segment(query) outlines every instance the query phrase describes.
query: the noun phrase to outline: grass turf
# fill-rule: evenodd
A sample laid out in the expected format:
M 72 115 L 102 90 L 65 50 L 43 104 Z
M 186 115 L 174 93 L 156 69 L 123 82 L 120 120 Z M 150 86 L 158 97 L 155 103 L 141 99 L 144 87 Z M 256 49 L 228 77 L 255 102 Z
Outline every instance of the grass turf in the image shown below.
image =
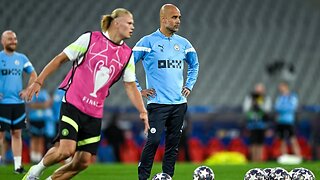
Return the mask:
M 79 174 L 73 179 L 78 180 L 132 180 L 137 179 L 137 164 L 93 164 L 87 169 Z M 309 169 L 314 172 L 316 177 L 320 178 L 319 167 L 319 162 L 306 162 L 302 164 L 298 165 L 285 165 L 287 166 L 280 165 L 274 162 L 267 162 L 265 163 L 249 163 L 245 165 L 223 165 L 209 166 L 214 170 L 216 180 L 242 180 L 247 170 L 257 167 L 261 168 L 272 167 L 282 167 L 289 171 L 296 167 L 304 167 Z M 192 180 L 193 170 L 201 164 L 183 163 L 177 163 L 175 173 L 174 180 Z M 11 180 L 22 179 L 23 175 L 17 175 L 13 173 L 13 165 L 8 165 L 6 166 L 0 166 L 0 180 Z M 41 179 L 44 179 L 52 173 L 59 166 L 54 166 L 46 170 Z M 161 164 L 155 163 L 152 170 L 152 175 L 156 174 L 157 172 L 161 172 Z M 24 168 L 29 169 L 29 165 Z

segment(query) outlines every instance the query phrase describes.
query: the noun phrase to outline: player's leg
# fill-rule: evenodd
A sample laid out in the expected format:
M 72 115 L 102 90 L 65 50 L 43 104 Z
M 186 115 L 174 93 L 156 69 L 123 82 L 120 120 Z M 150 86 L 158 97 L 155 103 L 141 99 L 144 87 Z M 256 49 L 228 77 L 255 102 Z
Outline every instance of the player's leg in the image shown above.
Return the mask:
M 280 140 L 280 149 L 281 155 L 287 154 L 287 145 L 285 140 L 286 136 L 286 129 L 284 125 L 278 124 L 277 127 L 276 131 L 277 131 L 278 136 Z
M 46 154 L 43 159 L 43 162 L 45 166 L 49 166 L 73 156 L 76 150 L 79 132 L 79 127 L 81 127 L 79 118 L 81 113 L 78 109 L 71 105 L 72 104 L 63 103 L 61 109 L 61 114 L 62 114 L 59 126 L 59 133 L 54 141 L 55 142 L 60 142 L 58 147 L 53 149 L 51 147 L 52 150 L 50 154 Z
M 11 131 L 11 146 L 14 158 L 14 166 L 15 170 L 21 168 L 21 164 L 22 160 L 21 158 L 22 150 L 22 136 L 21 138 L 22 130 L 20 129 L 14 129 L 12 130 Z
M 76 175 L 80 172 L 84 170 L 91 164 L 91 160 L 92 156 L 91 153 L 83 151 L 77 151 L 74 156 L 71 162 L 68 163 L 58 169 L 51 175 L 51 179 L 70 179 Z
M 51 175 L 51 179 L 71 179 L 71 178 L 87 168 L 92 162 L 92 155 L 96 155 L 98 148 L 100 140 L 101 128 L 101 119 L 92 117 L 82 114 L 80 118 L 80 122 L 81 126 L 79 129 L 78 135 L 77 150 L 72 160 L 68 163 L 57 170 Z
M 262 162 L 264 160 L 263 157 L 263 150 L 264 144 L 265 134 L 265 130 L 263 129 L 259 129 L 257 135 L 257 160 L 258 162 Z
M 43 159 L 43 164 L 47 167 L 53 165 L 70 157 L 74 155 L 76 148 L 76 141 L 68 139 L 61 139 L 58 146 L 50 149 L 46 154 Z
M 288 131 L 290 142 L 292 146 L 293 152 L 296 156 L 300 156 L 301 158 L 301 150 L 296 136 L 294 131 L 294 127 L 293 125 L 288 127 Z
M 5 135 L 6 131 L 10 131 L 11 129 L 12 107 L 9 106 L 11 105 L 4 104 L 0 104 L 0 163 L 5 161 L 6 148 L 5 143 Z
M 160 142 L 162 133 L 165 127 L 165 123 L 170 114 L 170 108 L 171 106 L 155 104 L 150 104 L 147 106 L 150 129 L 148 133 L 147 141 L 142 152 L 140 160 L 138 167 L 138 172 L 139 180 L 145 180 L 149 178 L 150 176 L 151 171 L 155 155 Z
M 24 172 L 24 170 L 22 166 L 22 128 L 23 130 L 26 126 L 26 119 L 25 121 L 26 116 L 25 109 L 25 105 L 23 104 L 15 104 L 10 106 L 14 109 L 12 109 L 12 116 L 11 135 L 11 145 L 14 158 L 14 165 L 15 173 L 16 173 L 20 174 Z
M 182 133 L 183 123 L 185 115 L 187 109 L 187 105 L 186 103 L 178 105 L 174 105 L 172 110 L 171 112 L 171 116 L 169 120 L 167 120 L 166 125 L 167 128 L 165 142 L 165 152 L 162 166 L 163 172 L 168 174 L 172 177 L 174 174 L 174 168 L 178 153 L 178 147 L 180 139 Z
M 63 114 L 60 123 L 59 129 L 59 133 L 56 138 L 54 142 L 60 142 L 55 144 L 55 146 L 48 151 L 40 162 L 36 165 L 32 166 L 28 172 L 23 179 L 28 179 L 32 177 L 39 178 L 43 170 L 50 166 L 68 158 L 74 155 L 76 149 L 78 136 L 79 118 L 78 120 L 79 115 L 79 111 L 72 106 L 66 104 L 62 104 L 61 113 Z
M 255 151 L 256 153 L 255 149 L 256 151 L 255 136 L 255 130 L 253 129 L 249 129 L 249 145 L 250 143 L 249 147 L 250 155 L 250 159 L 251 161 L 255 161 L 255 156 L 256 158 L 255 153 L 256 155 Z
M 59 143 L 58 143 L 47 152 L 41 161 L 37 164 L 31 167 L 28 172 L 24 177 L 23 180 L 26 180 L 34 178 L 39 178 L 42 173 L 46 168 L 51 166 L 61 161 L 66 159 L 74 154 L 76 149 L 76 141 L 67 139 L 61 139 Z
M 31 162 L 36 163 L 38 163 L 42 158 L 45 146 L 44 144 L 44 140 L 43 137 L 37 136 L 33 136 L 31 137 L 30 150 L 30 156 Z
M 4 139 L 5 131 L 0 131 L 0 164 L 4 162 L 5 156 L 5 148 L 4 141 L 5 137 Z
M 44 136 L 44 132 L 45 124 L 44 120 L 38 121 L 40 120 L 34 121 L 36 120 L 29 119 L 30 125 L 31 138 L 30 143 L 30 158 L 32 162 L 37 163 L 42 159 L 43 154 L 45 151 Z

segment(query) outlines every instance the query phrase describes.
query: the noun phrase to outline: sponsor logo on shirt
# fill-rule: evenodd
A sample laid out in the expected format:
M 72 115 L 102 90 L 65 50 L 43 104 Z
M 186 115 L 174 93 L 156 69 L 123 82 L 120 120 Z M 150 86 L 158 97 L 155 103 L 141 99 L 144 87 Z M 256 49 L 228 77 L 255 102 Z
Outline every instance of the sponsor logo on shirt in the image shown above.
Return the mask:
M 173 68 L 182 69 L 182 60 L 158 60 L 158 68 Z
M 160 45 L 159 43 L 158 47 L 159 47 L 161 52 L 165 51 L 164 50 L 164 45 Z
M 1 74 L 2 76 L 11 75 L 19 75 L 20 76 L 22 72 L 22 70 L 21 69 L 17 69 L 13 68 L 14 69 L 1 69 Z

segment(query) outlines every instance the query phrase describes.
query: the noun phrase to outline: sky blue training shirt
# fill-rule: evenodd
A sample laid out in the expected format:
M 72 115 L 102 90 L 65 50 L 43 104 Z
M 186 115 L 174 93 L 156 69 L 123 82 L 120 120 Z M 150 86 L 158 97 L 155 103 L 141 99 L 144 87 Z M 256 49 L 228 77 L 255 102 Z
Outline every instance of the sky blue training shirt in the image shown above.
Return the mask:
M 181 92 L 183 87 L 186 87 L 191 90 L 196 82 L 199 69 L 199 65 L 197 53 L 188 40 L 174 33 L 171 37 L 167 37 L 158 30 L 150 35 L 145 36 L 139 41 L 137 43 L 133 49 L 133 56 L 135 63 L 141 60 L 142 61 L 146 76 L 146 88 L 149 89 L 154 88 L 156 91 L 156 95 L 153 99 L 151 96 L 147 103 L 168 104 L 181 104 L 187 102 L 186 98 L 182 96 Z M 186 81 L 184 85 L 183 71 L 184 67 L 184 62 L 188 63 L 188 68 Z M 137 85 L 140 90 L 142 89 L 137 80 Z
M 19 94 L 23 88 L 23 80 L 22 82 L 23 75 L 23 71 L 29 74 L 34 71 L 34 68 L 31 63 L 25 55 L 17 52 L 15 52 L 11 55 L 7 55 L 3 49 L 0 53 L 0 104 L 20 104 L 25 102 L 20 98 Z

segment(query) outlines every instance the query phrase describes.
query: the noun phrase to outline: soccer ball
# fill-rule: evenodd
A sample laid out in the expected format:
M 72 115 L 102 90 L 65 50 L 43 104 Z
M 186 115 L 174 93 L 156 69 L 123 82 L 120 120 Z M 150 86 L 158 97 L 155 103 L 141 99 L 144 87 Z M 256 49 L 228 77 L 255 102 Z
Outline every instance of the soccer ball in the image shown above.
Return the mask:
M 299 168 L 295 168 L 290 171 L 289 174 L 291 177 L 292 178 L 295 173 L 302 169 L 305 169 L 300 167 Z
M 312 173 L 313 172 L 305 168 L 299 168 L 299 170 L 295 172 L 292 176 L 292 180 L 315 180 L 315 175 Z
M 172 178 L 170 177 L 171 176 L 165 173 L 157 173 L 157 175 L 156 173 L 152 179 L 153 180 L 172 180 Z
M 194 170 L 193 176 L 193 180 L 214 180 L 214 173 L 212 169 L 206 166 L 200 166 Z
M 268 179 L 271 173 L 274 169 L 272 168 L 264 168 L 263 171 L 265 172 L 267 179 Z
M 275 168 L 271 173 L 270 172 L 269 179 L 278 180 L 291 180 L 291 178 L 288 172 L 284 169 L 280 167 Z
M 253 168 L 246 172 L 245 177 L 244 175 L 244 180 L 267 180 L 267 176 L 265 172 L 262 169 L 258 168 Z

